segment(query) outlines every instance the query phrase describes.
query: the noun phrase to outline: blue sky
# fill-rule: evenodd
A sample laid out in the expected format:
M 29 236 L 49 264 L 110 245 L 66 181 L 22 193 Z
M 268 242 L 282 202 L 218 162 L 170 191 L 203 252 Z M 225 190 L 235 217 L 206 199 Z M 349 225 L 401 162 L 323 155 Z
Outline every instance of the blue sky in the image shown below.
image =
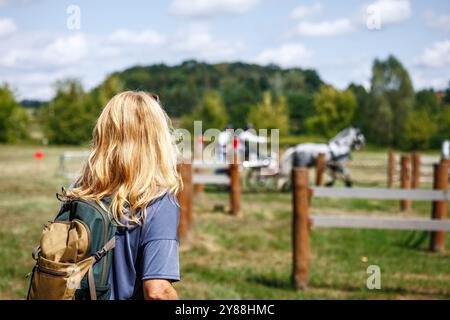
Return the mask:
M 287 0 L 205 0 L 129 1 L 0 0 L 0 82 L 8 82 L 15 90 L 18 98 L 49 99 L 54 93 L 53 85 L 58 79 L 79 78 L 88 90 L 101 82 L 108 73 L 138 64 L 143 65 L 161 62 L 172 65 L 192 58 L 209 62 L 223 62 L 240 61 L 264 64 L 275 63 L 285 67 L 315 68 L 324 80 L 340 88 L 345 88 L 351 81 L 368 86 L 371 73 L 370 69 L 374 58 L 383 59 L 393 53 L 408 69 L 416 89 L 431 87 L 441 89 L 446 87 L 450 78 L 450 2 L 442 0 L 361 0 L 334 1 L 322 0 L 301 1 Z

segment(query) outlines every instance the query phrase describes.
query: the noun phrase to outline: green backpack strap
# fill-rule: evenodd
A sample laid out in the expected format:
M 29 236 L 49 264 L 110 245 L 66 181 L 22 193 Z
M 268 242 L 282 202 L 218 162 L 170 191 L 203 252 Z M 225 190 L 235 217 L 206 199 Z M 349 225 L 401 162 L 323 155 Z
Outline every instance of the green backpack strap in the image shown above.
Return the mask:
M 115 247 L 115 236 L 113 236 L 102 248 L 102 249 L 96 252 L 95 255 L 96 262 L 98 261 L 102 258 L 111 250 Z

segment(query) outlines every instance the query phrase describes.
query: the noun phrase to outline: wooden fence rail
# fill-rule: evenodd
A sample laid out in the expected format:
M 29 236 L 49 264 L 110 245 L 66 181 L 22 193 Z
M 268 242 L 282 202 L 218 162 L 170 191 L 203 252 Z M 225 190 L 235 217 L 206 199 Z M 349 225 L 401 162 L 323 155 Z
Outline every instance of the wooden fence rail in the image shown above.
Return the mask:
M 325 227 L 348 228 L 356 228 L 397 230 L 411 230 L 434 231 L 443 231 L 450 232 L 450 221 L 446 221 L 425 219 L 419 219 L 389 218 L 380 216 L 378 217 L 343 216 L 331 216 L 311 215 L 312 223 L 313 227 Z
M 361 199 L 393 200 L 405 199 L 405 200 L 428 201 L 450 201 L 450 192 L 446 190 L 433 190 L 395 189 L 369 188 L 363 187 L 345 188 L 311 187 L 314 197 L 346 198 Z
M 225 185 L 229 185 L 230 183 L 230 177 L 225 175 L 210 174 L 200 173 L 194 173 L 193 178 L 193 184 L 204 184 Z

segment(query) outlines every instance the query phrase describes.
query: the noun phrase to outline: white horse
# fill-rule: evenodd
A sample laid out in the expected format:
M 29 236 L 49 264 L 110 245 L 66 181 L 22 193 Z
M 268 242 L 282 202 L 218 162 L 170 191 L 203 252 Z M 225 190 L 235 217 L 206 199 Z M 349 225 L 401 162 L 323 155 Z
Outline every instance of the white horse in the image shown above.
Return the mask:
M 326 144 L 310 143 L 303 143 L 287 149 L 282 157 L 280 165 L 280 176 L 278 180 L 278 187 L 281 188 L 286 185 L 289 181 L 294 158 L 296 155 L 297 166 L 304 167 L 311 167 L 315 166 L 319 154 L 322 153 L 325 155 L 325 166 L 330 172 L 331 179 L 326 186 L 332 186 L 335 182 L 338 176 L 341 175 L 347 187 L 351 187 L 352 183 L 348 169 L 346 167 L 346 163 L 350 158 L 350 152 L 353 150 L 358 150 L 365 144 L 365 137 L 358 128 L 350 127 L 340 132 Z

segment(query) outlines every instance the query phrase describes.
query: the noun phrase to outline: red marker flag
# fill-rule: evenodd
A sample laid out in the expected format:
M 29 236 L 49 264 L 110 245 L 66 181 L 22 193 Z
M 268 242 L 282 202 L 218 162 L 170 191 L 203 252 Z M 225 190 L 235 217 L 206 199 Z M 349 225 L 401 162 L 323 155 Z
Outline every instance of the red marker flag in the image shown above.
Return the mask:
M 237 149 L 238 145 L 238 138 L 236 137 L 234 137 L 233 144 L 234 149 Z
M 44 153 L 41 151 L 36 151 L 34 154 L 35 159 L 40 160 L 44 157 Z

